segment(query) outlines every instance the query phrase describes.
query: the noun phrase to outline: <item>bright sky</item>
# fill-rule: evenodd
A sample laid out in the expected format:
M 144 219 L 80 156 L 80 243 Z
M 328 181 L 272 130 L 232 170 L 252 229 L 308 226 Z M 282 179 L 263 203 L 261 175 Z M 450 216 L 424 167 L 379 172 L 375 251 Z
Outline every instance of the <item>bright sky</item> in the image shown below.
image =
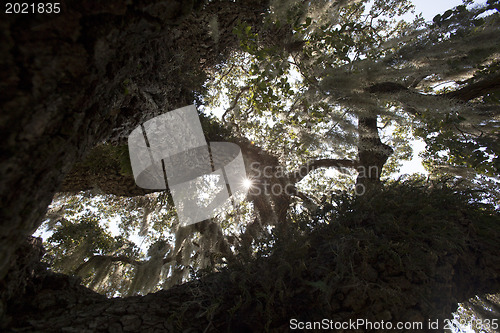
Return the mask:
M 428 21 L 432 20 L 435 15 L 442 13 L 449 9 L 462 4 L 462 0 L 412 0 L 412 2 L 416 8 L 416 13 L 422 12 L 424 18 Z M 486 3 L 486 0 L 474 0 L 474 4 L 471 6 L 474 6 Z
M 424 19 L 428 21 L 432 20 L 436 15 L 444 12 L 449 9 L 462 4 L 462 0 L 413 0 L 412 2 L 416 8 L 416 13 L 422 12 Z

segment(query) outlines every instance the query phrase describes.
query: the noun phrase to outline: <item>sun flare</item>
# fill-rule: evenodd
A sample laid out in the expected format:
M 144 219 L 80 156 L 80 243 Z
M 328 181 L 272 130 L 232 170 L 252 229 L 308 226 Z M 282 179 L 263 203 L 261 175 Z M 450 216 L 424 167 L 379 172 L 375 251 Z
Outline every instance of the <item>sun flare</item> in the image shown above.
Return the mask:
M 243 184 L 244 188 L 248 190 L 253 184 L 253 183 L 250 179 L 246 178 L 243 180 Z

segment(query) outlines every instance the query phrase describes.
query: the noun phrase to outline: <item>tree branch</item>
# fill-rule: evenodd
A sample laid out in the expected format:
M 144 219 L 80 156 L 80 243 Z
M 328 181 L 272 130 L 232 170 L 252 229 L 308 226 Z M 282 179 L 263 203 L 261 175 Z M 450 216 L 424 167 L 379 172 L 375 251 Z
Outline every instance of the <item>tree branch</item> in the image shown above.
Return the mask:
M 76 267 L 75 274 L 77 275 L 85 268 L 95 262 L 109 261 L 112 262 L 121 262 L 127 264 L 133 265 L 134 266 L 138 266 L 146 262 L 133 259 L 124 255 L 115 256 L 107 255 L 93 255 L 90 259 L 83 263 L 77 268 Z M 163 259 L 163 264 L 170 262 L 174 258 L 170 255 Z
M 435 96 L 458 100 L 464 102 L 466 102 L 478 97 L 484 96 L 487 94 L 500 89 L 500 73 L 493 74 L 487 78 L 474 83 L 469 84 L 462 88 L 454 91 L 442 94 L 436 95 Z M 394 94 L 403 91 L 414 92 L 401 84 L 393 82 L 380 82 L 382 83 L 377 83 L 365 88 L 364 91 L 371 93 L 379 93 Z
M 397 93 L 401 91 L 406 91 L 409 89 L 401 84 L 394 82 L 380 82 L 382 83 L 377 83 L 363 89 L 367 92 L 372 93 L 386 93 L 390 94 Z
M 301 166 L 295 171 L 291 173 L 288 177 L 290 181 L 294 184 L 300 181 L 308 175 L 312 171 L 319 168 L 328 168 L 333 167 L 338 169 L 345 168 L 356 168 L 358 162 L 354 160 L 344 159 L 319 159 L 317 160 L 309 161 L 309 162 Z
M 227 115 L 229 111 L 233 110 L 236 106 L 238 101 L 242 94 L 250 89 L 250 86 L 245 86 L 241 88 L 241 89 L 235 97 L 232 102 L 230 106 L 224 113 L 222 116 L 222 121 L 225 122 L 225 118 Z
M 101 262 L 109 260 L 111 262 L 121 262 L 129 264 L 136 266 L 140 265 L 140 261 L 135 260 L 123 255 L 119 256 L 99 255 L 93 255 L 93 256 L 89 258 L 86 262 L 82 263 L 79 267 L 76 268 L 75 273 L 77 275 L 85 268 L 90 265 L 94 264 L 96 262 Z
M 291 195 L 301 199 L 303 202 L 303 206 L 312 212 L 313 211 L 318 207 L 318 202 L 317 198 L 311 197 L 303 192 L 299 191 L 295 186 L 292 186 L 292 187 L 288 189 Z
M 478 97 L 484 96 L 489 93 L 500 89 L 500 73 L 496 73 L 495 75 L 490 76 L 487 78 L 474 83 L 469 84 L 462 88 L 454 91 L 439 95 L 440 96 L 453 99 L 458 100 L 465 102 L 469 101 Z
M 221 76 L 214 86 L 218 86 L 222 81 L 224 77 L 228 75 L 232 71 L 235 66 L 234 62 L 229 69 L 222 75 Z

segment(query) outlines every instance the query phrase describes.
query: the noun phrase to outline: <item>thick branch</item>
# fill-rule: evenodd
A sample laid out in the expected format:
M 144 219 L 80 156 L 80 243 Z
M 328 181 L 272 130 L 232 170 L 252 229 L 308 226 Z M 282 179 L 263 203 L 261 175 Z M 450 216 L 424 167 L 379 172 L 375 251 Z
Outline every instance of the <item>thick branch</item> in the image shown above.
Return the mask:
M 440 96 L 466 102 L 476 98 L 484 96 L 489 93 L 493 92 L 500 89 L 500 72 L 487 78 L 477 82 L 468 85 L 458 90 L 447 93 L 440 95 Z
M 138 187 L 132 175 L 125 175 L 115 172 L 109 169 L 102 169 L 96 174 L 82 173 L 78 166 L 67 175 L 58 191 L 62 193 L 77 193 L 81 191 L 91 190 L 95 189 L 100 192 L 107 194 L 111 194 L 119 196 L 125 196 L 127 197 L 144 195 L 155 191 L 153 190 L 149 190 Z
M 85 262 L 80 265 L 80 266 L 76 268 L 75 273 L 77 275 L 83 270 L 87 267 L 96 263 L 107 261 L 114 262 L 120 262 L 133 265 L 136 266 L 140 265 L 142 263 L 139 261 L 135 260 L 123 255 L 119 256 L 99 255 L 94 255 Z
M 451 92 L 437 95 L 435 96 L 458 100 L 464 102 L 466 102 L 479 97 L 484 96 L 489 93 L 496 91 L 500 89 L 500 73 L 497 73 L 477 82 L 469 84 L 462 88 Z M 365 88 L 365 91 L 371 93 L 378 93 L 393 94 L 405 91 L 405 92 L 418 93 L 409 89 L 401 84 L 393 82 L 380 82 Z
M 408 91 L 408 88 L 404 86 L 401 84 L 393 82 L 380 82 L 382 83 L 377 83 L 373 85 L 366 88 L 365 89 L 366 92 L 373 93 L 385 93 L 390 94 L 397 93 L 403 91 Z
M 117 256 L 105 255 L 94 255 L 82 264 L 74 271 L 77 276 L 82 270 L 90 265 L 101 262 L 105 261 L 114 262 L 120 262 L 125 264 L 129 264 L 135 266 L 139 266 L 145 263 L 145 261 L 136 260 L 124 255 Z M 173 260 L 174 259 L 170 255 L 163 259 L 163 265 Z

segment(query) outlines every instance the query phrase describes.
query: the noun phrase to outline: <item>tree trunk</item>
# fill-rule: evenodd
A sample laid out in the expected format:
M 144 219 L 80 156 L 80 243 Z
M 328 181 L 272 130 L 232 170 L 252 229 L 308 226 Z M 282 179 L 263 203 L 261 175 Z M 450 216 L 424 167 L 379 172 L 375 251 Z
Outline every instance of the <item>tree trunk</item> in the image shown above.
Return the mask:
M 193 8 L 194 1 L 145 2 L 141 1 L 111 1 L 95 6 L 93 1 L 66 1 L 62 6 L 60 14 L 42 15 L 5 15 L 0 23 L 3 43 L 0 47 L 2 90 L 0 125 L 1 138 L 0 199 L 2 206 L 0 217 L 0 279 L 5 276 L 12 255 L 22 240 L 37 228 L 53 195 L 74 163 L 99 142 L 123 140 L 138 124 L 165 111 L 192 103 L 195 91 L 201 89 L 204 79 L 203 70 L 219 62 L 236 43 L 232 30 L 238 19 L 258 26 L 267 1 L 212 2 L 202 8 Z M 215 18 L 218 24 L 218 37 L 212 36 L 208 23 Z
M 358 167 L 357 165 L 358 174 L 356 186 L 363 187 L 357 190 L 364 192 L 380 184 L 380 178 L 383 166 L 393 151 L 391 147 L 381 142 L 378 132 L 376 115 L 369 115 L 367 116 L 359 116 L 358 121 L 358 131 L 359 135 L 358 144 Z

